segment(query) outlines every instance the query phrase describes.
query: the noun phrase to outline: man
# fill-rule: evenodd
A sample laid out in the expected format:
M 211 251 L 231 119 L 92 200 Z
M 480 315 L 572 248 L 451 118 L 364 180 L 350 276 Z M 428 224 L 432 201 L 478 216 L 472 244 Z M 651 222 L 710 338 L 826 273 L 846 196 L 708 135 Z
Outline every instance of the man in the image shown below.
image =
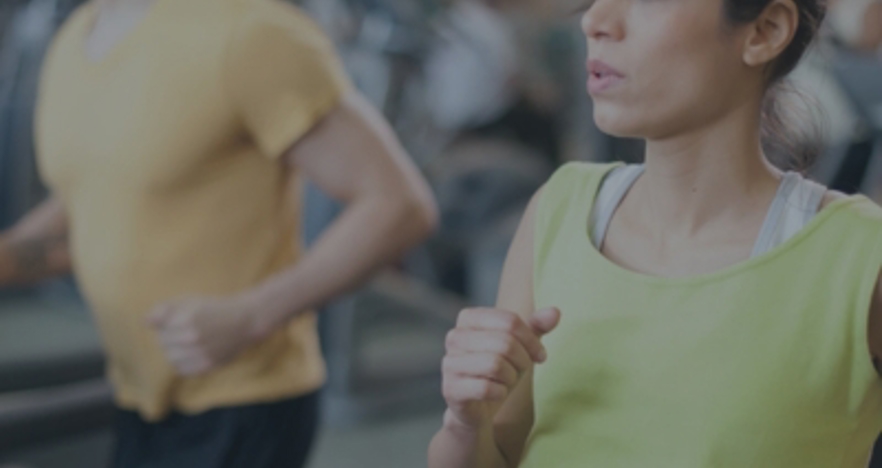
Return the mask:
M 349 85 L 324 35 L 296 9 L 271 0 L 94 0 L 75 13 L 60 32 L 44 64 L 37 118 L 38 162 L 53 196 L 0 239 L 0 285 L 30 284 L 73 269 L 101 331 L 108 354 L 109 374 L 120 410 L 114 467 L 302 467 L 316 427 L 316 393 L 325 378 L 312 312 L 315 307 L 362 282 L 372 272 L 424 238 L 436 222 L 430 192 L 384 122 Z M 345 212 L 308 254 L 300 255 L 296 220 L 301 208 L 296 183 L 301 173 L 346 205 Z

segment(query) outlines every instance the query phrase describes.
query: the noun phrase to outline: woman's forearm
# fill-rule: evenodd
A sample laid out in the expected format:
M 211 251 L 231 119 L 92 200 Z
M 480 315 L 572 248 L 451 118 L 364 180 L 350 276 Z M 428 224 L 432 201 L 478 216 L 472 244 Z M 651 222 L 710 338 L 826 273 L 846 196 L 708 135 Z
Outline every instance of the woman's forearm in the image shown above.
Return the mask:
M 428 457 L 429 461 L 428 468 L 515 468 L 507 462 L 496 444 L 493 427 L 489 426 L 481 429 L 464 428 L 454 422 L 446 413 L 443 427 L 435 436 L 430 443 Z

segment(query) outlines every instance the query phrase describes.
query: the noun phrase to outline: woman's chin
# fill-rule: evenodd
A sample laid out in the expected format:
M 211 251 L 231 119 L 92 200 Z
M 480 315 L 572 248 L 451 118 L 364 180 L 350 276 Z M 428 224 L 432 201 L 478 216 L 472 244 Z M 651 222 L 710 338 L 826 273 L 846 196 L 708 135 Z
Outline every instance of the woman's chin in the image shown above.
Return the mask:
M 599 109 L 595 108 L 594 115 L 595 124 L 603 133 L 613 136 L 623 138 L 643 138 L 644 132 L 637 119 L 624 116 L 620 113 L 616 112 L 605 112 Z

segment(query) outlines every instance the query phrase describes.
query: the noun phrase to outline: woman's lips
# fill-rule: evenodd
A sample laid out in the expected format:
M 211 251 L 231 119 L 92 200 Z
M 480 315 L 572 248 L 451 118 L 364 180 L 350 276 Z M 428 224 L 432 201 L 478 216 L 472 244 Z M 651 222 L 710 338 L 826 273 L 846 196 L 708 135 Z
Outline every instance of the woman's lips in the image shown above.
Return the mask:
M 622 82 L 625 77 L 622 73 L 609 65 L 599 60 L 590 60 L 587 65 L 589 78 L 588 81 L 588 92 L 593 95 L 602 93 Z

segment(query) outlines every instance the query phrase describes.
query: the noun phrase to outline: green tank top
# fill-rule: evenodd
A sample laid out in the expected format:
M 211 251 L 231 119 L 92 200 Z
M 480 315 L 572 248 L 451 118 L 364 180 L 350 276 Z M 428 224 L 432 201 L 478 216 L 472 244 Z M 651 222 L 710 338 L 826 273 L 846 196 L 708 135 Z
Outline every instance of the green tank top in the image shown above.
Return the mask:
M 867 344 L 868 312 L 882 261 L 882 210 L 864 196 L 833 201 L 798 234 L 772 251 L 715 273 L 679 279 L 667 279 L 632 272 L 606 259 L 591 243 L 588 232 L 589 215 L 602 178 L 614 166 L 577 163 L 562 167 L 547 184 L 536 213 L 535 291 L 536 309 L 555 305 L 563 311 L 561 326 L 544 338 L 550 360 L 536 368 L 534 393 L 535 421 L 521 468 L 866 468 L 872 445 L 882 429 L 882 382 L 874 368 Z

